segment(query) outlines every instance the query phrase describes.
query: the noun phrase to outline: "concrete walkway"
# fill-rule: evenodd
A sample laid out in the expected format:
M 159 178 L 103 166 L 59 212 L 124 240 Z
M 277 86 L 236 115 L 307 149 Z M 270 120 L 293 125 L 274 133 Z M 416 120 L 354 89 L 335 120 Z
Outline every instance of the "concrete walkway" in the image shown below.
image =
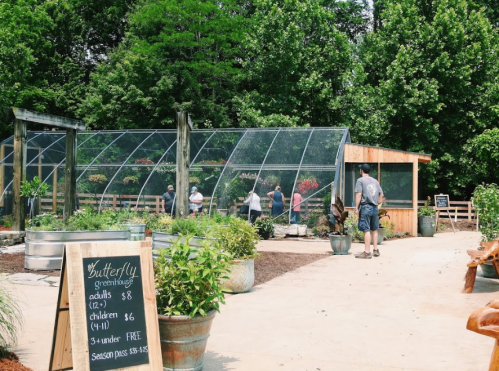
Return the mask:
M 481 235 L 475 232 L 439 233 L 433 238 L 412 238 L 386 242 L 380 247 L 381 257 L 368 260 L 355 259 L 353 255 L 345 256 L 330 256 L 256 287 L 249 293 L 229 296 L 213 324 L 205 358 L 204 371 L 236 370 L 241 371 L 309 370 L 330 371 L 395 371 L 399 370 L 452 371 L 487 371 L 494 340 L 465 330 L 466 322 L 471 312 L 499 296 L 499 281 L 478 277 L 473 294 L 461 294 L 467 260 L 466 249 L 476 249 Z M 24 364 L 36 371 L 47 371 L 49 358 L 58 288 L 54 287 L 14 284 L 15 291 L 23 303 L 26 325 L 19 344 L 15 350 Z M 265 241 L 259 245 L 259 250 L 325 253 L 330 251 L 329 242 Z M 352 253 L 362 251 L 362 244 L 353 244 Z

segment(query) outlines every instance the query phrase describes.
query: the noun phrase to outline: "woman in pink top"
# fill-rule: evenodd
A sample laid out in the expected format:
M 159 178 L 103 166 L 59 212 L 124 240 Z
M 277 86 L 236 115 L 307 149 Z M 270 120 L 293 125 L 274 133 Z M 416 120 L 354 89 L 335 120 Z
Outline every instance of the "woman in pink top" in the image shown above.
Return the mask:
M 291 213 L 291 224 L 299 224 L 300 214 L 301 205 L 300 204 L 303 200 L 302 196 L 301 195 L 297 190 L 293 195 L 292 202 L 293 207 Z M 293 206 L 296 205 L 298 206 Z

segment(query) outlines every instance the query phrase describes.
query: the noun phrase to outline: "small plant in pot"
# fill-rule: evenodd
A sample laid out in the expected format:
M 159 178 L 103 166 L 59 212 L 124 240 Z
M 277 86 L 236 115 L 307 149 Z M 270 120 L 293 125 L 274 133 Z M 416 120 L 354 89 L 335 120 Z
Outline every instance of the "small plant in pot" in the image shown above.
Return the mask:
M 332 205 L 332 216 L 334 223 L 330 220 L 327 221 L 331 231 L 329 235 L 331 246 L 333 251 L 335 255 L 347 255 L 351 247 L 352 236 L 347 233 L 345 226 L 345 222 L 348 218 L 348 211 L 346 210 L 342 201 L 337 195 L 335 201 Z
M 379 245 L 382 244 L 383 241 L 385 236 L 385 229 L 383 225 L 381 223 L 382 218 L 387 217 L 389 220 L 390 218 L 389 214 L 388 216 L 388 211 L 385 209 L 379 209 L 378 212 L 379 223 L 378 236 L 377 244 Z M 371 241 L 371 244 L 373 244 L 373 241 Z
M 265 215 L 262 215 L 255 220 L 255 226 L 257 229 L 260 236 L 265 240 L 269 239 L 271 234 L 274 232 L 274 225 L 272 220 L 269 216 Z
M 424 206 L 418 209 L 418 226 L 419 232 L 422 237 L 432 237 L 436 232 L 436 210 L 429 207 L 431 199 L 428 195 L 428 198 Z
M 223 280 L 224 291 L 234 293 L 240 293 L 249 291 L 253 287 L 254 281 L 254 260 L 258 255 L 256 246 L 260 239 L 257 228 L 241 218 L 231 217 L 225 226 L 219 226 L 214 236 L 218 241 L 222 250 L 230 254 L 232 263 L 229 274 L 227 279 Z
M 219 248 L 214 248 L 207 242 L 202 242 L 195 252 L 190 245 L 191 236 L 185 236 L 185 239 L 179 239 L 170 246 L 154 253 L 159 254 L 154 264 L 154 271 L 158 316 L 163 364 L 163 370 L 201 370 L 208 337 L 213 319 L 221 304 L 225 304 L 224 295 L 220 281 L 228 274 L 230 254 Z

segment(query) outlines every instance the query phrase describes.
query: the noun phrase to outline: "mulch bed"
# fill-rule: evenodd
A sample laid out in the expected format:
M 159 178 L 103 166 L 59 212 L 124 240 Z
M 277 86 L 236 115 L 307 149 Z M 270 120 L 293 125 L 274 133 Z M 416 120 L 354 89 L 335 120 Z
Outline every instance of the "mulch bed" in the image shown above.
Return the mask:
M 38 271 L 28 270 L 24 269 L 24 265 L 25 253 L 16 253 L 14 254 L 0 254 L 0 273 L 10 273 L 8 274 L 16 273 L 34 273 L 43 275 L 54 276 L 60 276 L 60 270 L 54 271 Z
M 454 217 L 451 212 L 452 222 L 456 231 L 476 231 L 476 221 L 460 220 L 454 223 Z M 450 220 L 447 217 L 445 213 L 441 213 L 441 216 L 439 220 L 439 230 L 438 229 L 437 233 L 442 233 L 453 232 Z M 444 225 L 445 228 L 441 230 L 440 225 Z
M 33 370 L 22 365 L 19 361 L 17 356 L 13 353 L 9 352 L 6 357 L 2 358 L 0 358 L 0 370 L 5 371 L 33 371 Z

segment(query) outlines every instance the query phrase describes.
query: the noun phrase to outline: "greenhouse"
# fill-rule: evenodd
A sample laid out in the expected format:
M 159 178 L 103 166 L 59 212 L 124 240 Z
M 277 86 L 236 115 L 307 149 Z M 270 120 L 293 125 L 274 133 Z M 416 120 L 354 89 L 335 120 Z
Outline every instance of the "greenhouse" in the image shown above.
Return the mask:
M 189 187 L 196 186 L 204 198 L 203 211 L 207 213 L 224 212 L 234 213 L 251 190 L 261 197 L 263 211 L 268 212 L 268 193 L 280 186 L 286 199 L 283 218 L 287 217 L 290 212 L 289 198 L 298 191 L 304 199 L 302 213 L 324 213 L 330 203 L 330 195 L 339 195 L 347 206 L 352 206 L 354 181 L 359 176 L 355 164 L 367 162 L 374 166 L 373 176 L 379 179 L 390 202 L 385 207 L 393 209 L 393 218 L 412 219 L 403 227 L 412 234 L 416 233 L 412 221 L 417 204 L 417 162 L 429 162 L 431 156 L 350 144 L 349 128 L 275 128 L 253 129 L 217 129 L 193 130 L 190 134 L 190 156 Z M 162 194 L 166 192 L 167 186 L 176 184 L 177 130 L 118 130 L 114 131 L 83 131 L 77 133 L 77 199 L 79 208 L 91 206 L 96 209 L 119 208 L 127 205 L 159 212 Z M 49 191 L 38 206 L 42 211 L 61 212 L 64 197 L 65 151 L 66 131 L 27 131 L 26 179 L 30 180 L 37 176 L 49 185 Z M 13 155 L 13 136 L 0 144 L 0 213 L 4 215 L 12 213 Z

